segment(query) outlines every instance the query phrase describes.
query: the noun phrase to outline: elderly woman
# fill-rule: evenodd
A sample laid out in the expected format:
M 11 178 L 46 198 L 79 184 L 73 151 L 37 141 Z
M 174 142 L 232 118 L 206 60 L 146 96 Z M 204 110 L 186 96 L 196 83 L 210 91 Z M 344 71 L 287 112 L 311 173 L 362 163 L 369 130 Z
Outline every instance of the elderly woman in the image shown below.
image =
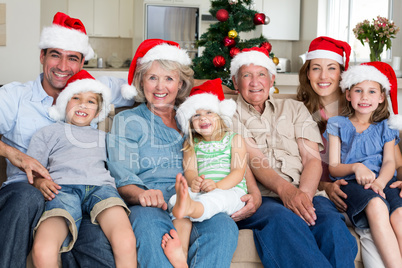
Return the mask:
M 150 39 L 143 42 L 136 52 L 130 68 L 128 80 L 129 86 L 122 89 L 123 96 L 130 99 L 136 95 L 136 99 L 145 102 L 137 107 L 117 114 L 114 120 L 107 147 L 109 156 L 108 167 L 111 173 L 115 178 L 119 192 L 128 205 L 131 211 L 130 219 L 137 239 L 138 257 L 139 266 L 156 267 L 172 267 L 169 261 L 165 256 L 161 244 L 162 236 L 174 228 L 171 218 L 166 210 L 168 200 L 176 192 L 174 187 L 176 175 L 183 172 L 182 162 L 183 156 L 181 151 L 184 138 L 177 124 L 175 107 L 183 102 L 193 84 L 193 72 L 190 67 L 191 61 L 186 52 L 178 47 L 178 43 L 156 39 Z M 212 265 L 216 267 L 229 267 L 237 244 L 238 230 L 233 220 L 228 216 L 221 213 L 206 221 L 193 224 L 188 252 L 188 266 L 207 267 Z
M 285 267 L 353 267 L 357 248 L 356 241 L 347 229 L 343 220 L 332 202 L 317 192 L 317 186 L 321 176 L 321 163 L 318 150 L 321 145 L 321 137 L 317 126 L 303 103 L 288 99 L 275 99 L 270 94 L 276 75 L 276 68 L 269 56 L 267 51 L 261 48 L 245 49 L 231 60 L 231 73 L 234 85 L 240 94 L 237 99 L 237 112 L 234 117 L 234 131 L 242 134 L 248 142 L 247 150 L 249 154 L 251 168 L 258 181 L 262 195 L 262 203 L 257 212 L 250 217 L 238 222 L 239 229 L 249 228 L 253 230 L 257 250 L 264 267 L 278 266 Z

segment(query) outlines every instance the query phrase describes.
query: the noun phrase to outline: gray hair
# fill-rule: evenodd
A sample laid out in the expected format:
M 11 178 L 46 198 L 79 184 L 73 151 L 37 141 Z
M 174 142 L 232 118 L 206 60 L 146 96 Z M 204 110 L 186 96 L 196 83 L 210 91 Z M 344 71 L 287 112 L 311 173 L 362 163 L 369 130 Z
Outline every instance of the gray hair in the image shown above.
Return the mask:
M 138 64 L 134 75 L 133 84 L 137 90 L 138 94 L 135 98 L 135 101 L 140 102 L 144 102 L 146 101 L 144 93 L 144 89 L 142 85 L 142 79 L 146 72 L 150 69 L 153 62 L 157 61 L 164 70 L 169 71 L 178 71 L 180 80 L 183 83 L 181 88 L 180 88 L 176 97 L 175 105 L 177 106 L 183 103 L 189 94 L 190 91 L 193 86 L 194 82 L 194 77 L 193 79 L 194 72 L 190 66 L 181 64 L 175 61 L 167 60 L 155 60 L 153 61 L 147 62 L 139 65 Z

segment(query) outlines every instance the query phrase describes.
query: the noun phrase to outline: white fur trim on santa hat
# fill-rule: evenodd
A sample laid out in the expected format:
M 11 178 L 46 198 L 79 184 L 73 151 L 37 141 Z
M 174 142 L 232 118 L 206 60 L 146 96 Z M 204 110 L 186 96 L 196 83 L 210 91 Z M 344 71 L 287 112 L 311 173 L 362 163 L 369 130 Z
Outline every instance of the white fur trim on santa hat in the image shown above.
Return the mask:
M 306 55 L 306 60 L 310 60 L 319 58 L 323 58 L 330 59 L 334 60 L 340 64 L 344 64 L 343 57 L 337 53 L 329 50 L 313 50 L 315 51 L 308 52 Z
M 261 66 L 267 68 L 267 69 L 271 75 L 275 75 L 275 77 L 277 73 L 276 70 L 276 66 L 270 58 L 265 54 L 261 52 L 257 51 L 248 51 L 239 53 L 232 59 L 230 69 L 231 75 L 231 77 L 235 76 L 240 68 L 244 65 L 255 64 L 253 65 Z
M 340 82 L 340 85 L 343 92 L 347 89 L 350 89 L 352 86 L 364 81 L 374 81 L 379 83 L 385 88 L 387 96 L 389 94 L 391 85 L 387 77 L 383 73 L 373 66 L 367 65 L 355 65 L 357 66 L 352 66 L 346 71 L 342 73 L 342 78 Z
M 131 85 L 127 84 L 123 84 L 121 87 L 121 94 L 124 99 L 129 100 L 133 99 L 134 97 L 138 95 L 137 89 L 136 88 L 133 84 Z
M 205 93 L 201 94 L 198 94 L 188 97 L 184 103 L 180 105 L 176 113 L 177 120 L 182 130 L 185 134 L 188 134 L 189 126 L 189 121 L 193 115 L 195 115 L 197 110 L 201 109 L 211 111 L 219 115 L 225 122 L 229 127 L 232 117 L 236 110 L 236 102 L 231 99 L 226 99 L 220 102 L 216 95 Z
M 80 79 L 82 80 L 77 80 L 71 83 L 61 92 L 56 101 L 56 104 L 49 108 L 49 116 L 53 119 L 57 121 L 65 121 L 66 115 L 66 107 L 71 98 L 76 94 L 83 92 L 92 92 L 102 94 L 103 103 L 100 111 L 98 117 L 94 118 L 91 123 L 97 123 L 102 121 L 106 118 L 110 111 L 111 95 L 111 90 L 107 86 L 100 82 L 93 79 Z
M 52 26 L 46 27 L 42 30 L 39 45 L 39 49 L 56 48 L 62 49 L 68 51 L 74 51 L 79 52 L 83 54 L 86 61 L 94 57 L 94 51 L 89 43 L 89 39 L 87 35 L 80 31 L 53 24 Z
M 189 65 L 191 64 L 191 60 L 189 56 L 186 51 L 186 50 L 180 48 L 176 46 L 170 45 L 166 43 L 164 43 L 151 48 L 140 60 L 140 64 L 153 61 L 156 60 L 169 60 L 178 62 L 181 64 L 185 65 Z
M 402 130 L 402 115 L 397 115 L 391 114 L 388 120 L 388 126 L 392 129 Z

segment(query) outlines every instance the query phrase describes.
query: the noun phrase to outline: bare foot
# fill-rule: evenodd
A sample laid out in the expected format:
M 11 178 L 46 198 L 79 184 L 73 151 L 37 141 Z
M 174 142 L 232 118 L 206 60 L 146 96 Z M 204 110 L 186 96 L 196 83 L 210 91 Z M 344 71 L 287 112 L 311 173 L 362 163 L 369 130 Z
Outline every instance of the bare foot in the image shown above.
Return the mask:
M 188 267 L 185 255 L 183 251 L 181 243 L 177 233 L 176 230 L 172 229 L 170 231 L 170 235 L 167 233 L 163 236 L 161 245 L 166 256 L 170 262 L 175 268 Z
M 192 201 L 189 195 L 187 182 L 183 175 L 179 173 L 176 177 L 176 181 L 175 185 L 176 193 L 177 197 L 176 202 L 172 210 L 172 214 L 178 219 L 181 219 L 186 216 L 190 216 L 194 208 L 192 206 Z

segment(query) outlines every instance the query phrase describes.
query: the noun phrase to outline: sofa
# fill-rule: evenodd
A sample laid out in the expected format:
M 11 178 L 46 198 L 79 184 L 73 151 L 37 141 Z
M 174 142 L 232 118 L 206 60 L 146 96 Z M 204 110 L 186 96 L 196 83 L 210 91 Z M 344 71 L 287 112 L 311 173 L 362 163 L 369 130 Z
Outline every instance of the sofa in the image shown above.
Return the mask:
M 240 230 L 239 235 L 237 248 L 232 259 L 230 268 L 258 268 L 263 266 L 257 252 L 256 248 L 254 244 L 253 234 L 252 230 L 244 229 L 245 230 Z M 356 239 L 358 243 L 358 252 L 355 261 L 355 267 L 358 268 L 364 267 L 362 262 L 360 241 L 358 236 L 349 222 L 348 227 L 351 233 Z M 112 110 L 107 119 L 103 122 L 99 124 L 99 128 L 106 131 L 110 130 L 114 114 L 119 112 L 126 108 L 119 108 L 121 109 Z M 5 170 L 5 162 L 3 157 L 0 157 L 0 184 L 6 179 Z M 279 94 L 274 97 L 281 98 L 295 98 L 295 94 Z M 33 267 L 29 256 L 27 264 L 27 267 Z M 236 95 L 226 95 L 227 98 L 236 98 Z

